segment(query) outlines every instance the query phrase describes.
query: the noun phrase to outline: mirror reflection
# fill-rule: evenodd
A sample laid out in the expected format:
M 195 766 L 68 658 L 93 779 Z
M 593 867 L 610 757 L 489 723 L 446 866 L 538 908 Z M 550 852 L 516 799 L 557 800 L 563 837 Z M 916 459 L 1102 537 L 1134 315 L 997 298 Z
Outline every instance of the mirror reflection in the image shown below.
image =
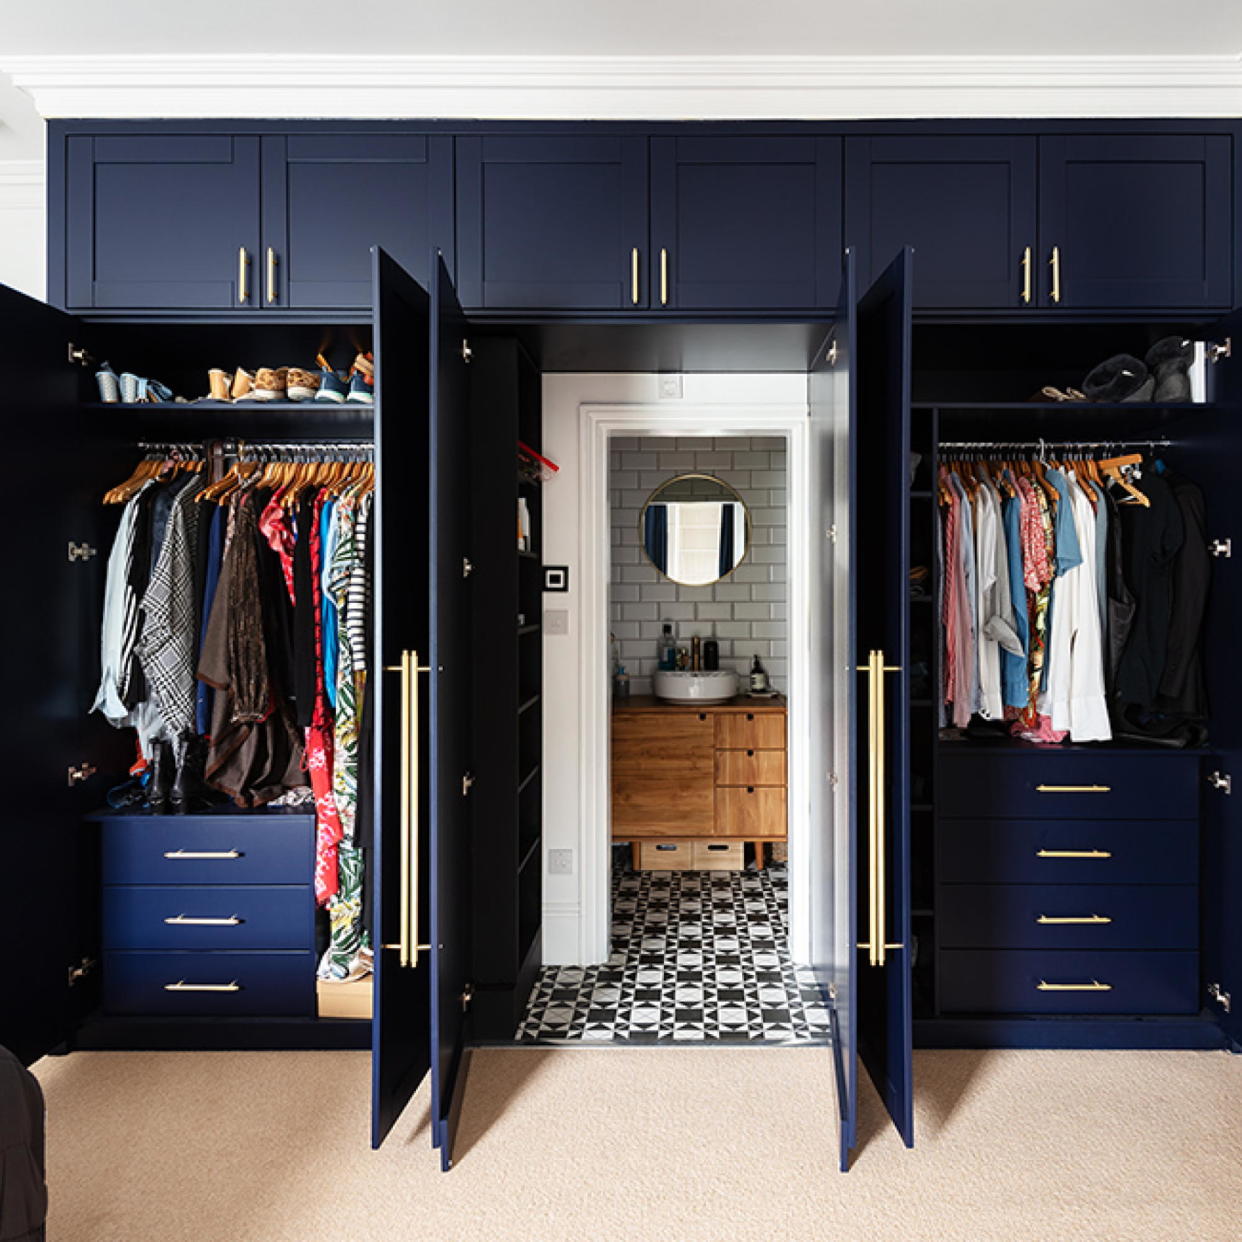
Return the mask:
M 735 490 L 713 475 L 683 474 L 668 481 L 650 495 L 642 512 L 640 535 L 648 560 L 665 576 L 679 585 L 708 586 L 724 578 L 743 560 L 748 546 L 749 516 L 744 502 Z

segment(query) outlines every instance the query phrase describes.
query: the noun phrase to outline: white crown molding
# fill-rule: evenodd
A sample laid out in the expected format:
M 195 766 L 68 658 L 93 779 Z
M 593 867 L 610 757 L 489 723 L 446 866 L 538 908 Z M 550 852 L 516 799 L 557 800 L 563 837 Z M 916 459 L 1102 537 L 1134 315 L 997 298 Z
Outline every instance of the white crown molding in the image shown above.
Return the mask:
M 1194 56 L 728 56 L 617 57 L 242 55 L 0 55 L 0 69 L 32 97 L 44 118 L 267 117 L 565 119 L 861 119 L 931 117 L 1234 117 L 1242 115 L 1242 54 Z

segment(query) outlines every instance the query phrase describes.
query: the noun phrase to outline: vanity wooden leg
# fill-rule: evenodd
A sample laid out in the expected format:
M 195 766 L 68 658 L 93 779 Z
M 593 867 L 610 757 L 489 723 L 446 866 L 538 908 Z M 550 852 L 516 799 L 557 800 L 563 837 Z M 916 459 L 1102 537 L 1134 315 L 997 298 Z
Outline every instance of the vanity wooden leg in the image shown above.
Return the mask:
M 636 841 L 631 842 L 632 862 L 632 867 L 634 871 L 640 870 L 640 843 Z
M 754 844 L 756 867 L 757 870 L 761 871 L 765 869 L 765 844 L 761 841 L 757 841 L 752 844 Z

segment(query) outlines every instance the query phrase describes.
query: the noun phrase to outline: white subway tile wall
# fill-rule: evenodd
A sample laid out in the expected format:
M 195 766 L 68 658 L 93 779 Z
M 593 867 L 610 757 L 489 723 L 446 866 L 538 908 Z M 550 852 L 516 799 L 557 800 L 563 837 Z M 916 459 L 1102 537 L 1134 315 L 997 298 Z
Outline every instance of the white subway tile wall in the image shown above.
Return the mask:
M 747 676 L 753 655 L 758 654 L 776 689 L 787 691 L 788 671 L 786 560 L 786 443 L 783 437 L 680 438 L 646 436 L 614 438 L 610 445 L 611 533 L 610 620 L 634 694 L 650 694 L 664 621 L 671 621 L 678 646 L 689 646 L 691 635 L 718 640 L 722 665 Z M 749 511 L 752 540 L 743 562 L 723 581 L 707 587 L 676 586 L 655 569 L 641 548 L 640 515 L 650 492 L 676 475 L 690 470 L 715 475 L 738 491 Z

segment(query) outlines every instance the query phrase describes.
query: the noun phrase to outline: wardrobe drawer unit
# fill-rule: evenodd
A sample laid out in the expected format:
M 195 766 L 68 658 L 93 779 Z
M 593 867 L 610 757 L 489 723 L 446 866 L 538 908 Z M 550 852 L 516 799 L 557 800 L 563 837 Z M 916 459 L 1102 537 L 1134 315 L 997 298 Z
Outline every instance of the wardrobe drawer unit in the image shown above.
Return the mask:
M 786 752 L 782 750 L 717 750 L 716 755 L 716 785 L 747 786 L 784 786 L 786 782 Z
M 1198 805 L 1198 759 L 1188 756 L 1173 757 L 1123 754 L 1037 753 L 1018 755 L 946 755 L 941 758 L 935 790 L 939 815 L 954 818 L 1136 819 L 1179 819 L 1196 817 Z
M 99 816 L 102 827 L 102 872 L 104 884 L 223 885 L 256 884 L 311 885 L 313 872 L 314 816 L 263 813 L 192 816 Z
M 719 749 L 761 750 L 766 749 L 783 750 L 785 746 L 785 712 L 720 712 L 715 715 L 715 746 Z
M 689 870 L 695 867 L 694 849 L 696 843 L 688 841 L 642 841 L 639 847 L 639 868 L 646 870 Z
M 755 786 L 740 787 L 718 787 L 716 793 L 715 829 L 717 835 L 748 839 L 763 838 L 785 839 L 787 829 L 786 790 L 782 788 Z
M 314 899 L 310 888 L 269 886 L 225 887 L 107 886 L 103 892 L 103 937 L 111 949 L 198 949 L 217 950 L 312 949 L 314 944 Z
M 1199 827 L 1197 821 L 1091 820 L 944 820 L 938 822 L 935 835 L 936 875 L 940 884 L 1138 884 L 1193 885 L 1199 880 Z
M 167 1016 L 314 1016 L 316 1007 L 314 954 L 310 952 L 115 952 L 104 953 L 105 1009 L 112 1014 Z
M 710 871 L 728 871 L 744 869 L 745 845 L 743 841 L 717 841 L 697 840 L 692 843 L 693 868 L 697 870 Z
M 1071 949 L 1196 949 L 1198 945 L 1198 888 L 1193 885 L 1050 885 L 957 885 L 941 889 L 938 929 L 940 944 L 946 948 Z
M 957 950 L 942 951 L 939 986 L 941 1012 L 1043 1015 L 1138 1015 L 1189 1014 L 1199 1011 L 1197 953 L 1187 951 Z

